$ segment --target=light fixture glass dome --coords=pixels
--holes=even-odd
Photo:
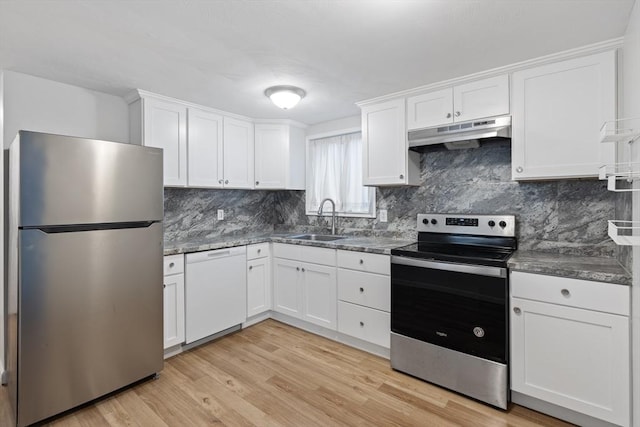
[[[306,94],[303,89],[293,86],[273,86],[265,90],[265,95],[270,98],[275,105],[283,109],[289,109],[294,107]]]

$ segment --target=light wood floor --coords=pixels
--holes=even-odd
[[[50,426],[193,426],[216,425],[243,426],[448,426],[564,426],[568,424],[515,405],[507,412],[497,410],[392,370],[386,360],[277,322],[269,320],[167,360],[159,379],[146,382],[54,421]],[[1,392],[0,420],[6,419],[6,387]]]

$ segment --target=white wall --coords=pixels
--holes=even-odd
[[[636,2],[625,34],[623,58],[623,71],[624,81],[622,110],[620,116],[622,118],[640,117],[640,3]],[[632,341],[633,413],[633,426],[640,427],[640,273],[640,247],[633,247],[632,318]],[[633,192],[633,220],[640,221],[640,193]],[[634,151],[632,155],[634,162],[640,162],[640,147],[634,146]],[[635,186],[639,186],[638,181]]]
[[[26,130],[124,142],[129,142],[128,127],[128,107],[123,98],[15,72],[4,71],[4,147],[7,148],[19,130]]]
[[[335,120],[324,122],[309,126],[306,131],[307,136],[313,135],[317,135],[340,130],[355,128],[361,128],[361,116],[357,115]]]
[[[26,130],[124,142],[129,142],[129,133],[128,105],[122,98],[115,96],[53,81],[14,72],[0,70],[0,134],[3,138],[2,146],[7,149],[19,130]],[[4,293],[0,291],[0,370],[4,370]],[[0,190],[4,187],[4,171],[3,150],[0,150]],[[3,224],[4,198],[0,197],[0,224]],[[0,278],[4,278],[4,263],[0,261]],[[0,226],[0,241],[4,242],[4,227]],[[0,260],[4,259],[4,243],[0,247]]]

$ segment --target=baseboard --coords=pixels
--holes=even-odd
[[[511,393],[511,398],[512,402],[517,404],[554,417],[580,426],[599,427],[620,427],[616,425],[599,419],[597,419],[589,416],[548,402],[513,391]]]

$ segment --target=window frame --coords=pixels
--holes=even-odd
[[[305,183],[305,211],[307,216],[319,216],[317,211],[309,211],[307,202],[308,186],[311,181],[310,173],[311,169],[310,164],[310,151],[309,146],[312,140],[339,136],[354,133],[362,133],[362,129],[359,127],[351,127],[353,128],[348,128],[331,131],[309,135],[306,136],[305,143],[305,164],[306,168],[305,173],[306,182]],[[372,186],[364,186],[372,189],[371,210],[365,213],[336,212],[336,216],[341,217],[364,218],[369,218],[373,219],[377,218],[377,209],[376,198],[377,188]],[[325,209],[322,216],[327,216],[327,212],[331,213],[329,206],[329,212]],[[327,201],[324,205],[330,205]]]

